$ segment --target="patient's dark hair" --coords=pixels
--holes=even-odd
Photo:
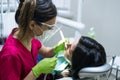
[[[103,46],[95,40],[91,38],[83,36],[82,36],[79,41],[74,51],[73,52],[72,59],[71,64],[72,62],[71,71],[71,76],[72,76],[74,80],[77,80],[79,78],[78,73],[82,68],[87,67],[100,66],[106,63],[106,53]]]

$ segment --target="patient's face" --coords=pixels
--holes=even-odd
[[[72,56],[73,52],[75,49],[78,42],[78,40],[73,41],[72,43],[66,44],[67,46],[66,51],[65,49],[64,55],[67,59],[71,61]]]

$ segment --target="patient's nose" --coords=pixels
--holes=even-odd
[[[66,49],[69,49],[71,46],[72,45],[68,43],[67,45],[66,43]]]

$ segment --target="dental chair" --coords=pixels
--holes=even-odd
[[[80,78],[86,78],[86,77],[89,77],[89,78],[94,78],[94,80],[108,80],[108,74],[111,69],[112,68],[111,65],[107,63],[101,66],[98,67],[86,67],[86,68],[84,68],[81,70],[79,71],[79,74],[78,74]],[[81,34],[81,30],[84,29],[85,26],[82,25],[80,29],[80,26],[79,27],[76,27],[77,26],[73,27],[73,26],[70,26],[70,28],[72,29],[71,31],[74,29],[75,30],[75,33],[74,33],[75,35],[74,35],[74,38],[79,38]],[[59,18],[60,20],[58,20],[59,23],[62,23],[63,20],[64,22],[70,22],[70,21],[65,20],[65,21],[60,18]],[[62,30],[64,34],[65,35],[64,29]],[[71,24],[70,25],[72,25],[73,23],[71,22]],[[80,24],[77,24],[80,25]],[[69,25],[66,25],[69,26]],[[85,79],[82,79],[85,80]],[[65,25],[65,24],[64,24]],[[61,34],[60,34],[61,35]],[[62,37],[62,36],[61,37]],[[93,79],[92,80],[93,80]]]
[[[80,80],[108,80],[108,76],[110,71],[112,68],[113,67],[109,64],[107,63],[101,66],[95,67],[87,67],[80,70],[78,75],[79,75]],[[67,63],[62,53],[60,56],[59,54],[59,61],[57,61],[57,67],[54,69],[57,71],[61,70],[59,71],[64,70],[65,66],[66,68]],[[56,80],[72,80],[72,78],[68,77],[64,78],[58,79]]]
[[[92,80],[108,80],[108,73],[111,69],[111,65],[106,63],[107,64],[101,65],[103,66],[93,67],[88,67],[84,68],[78,72],[80,73],[78,74],[81,79],[83,78],[88,78]],[[86,79],[82,79],[84,80]]]

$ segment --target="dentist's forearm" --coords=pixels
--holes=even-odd
[[[52,47],[48,47],[42,46],[42,47],[39,51],[40,55],[44,57],[51,57],[55,55],[53,51],[53,48]]]
[[[36,78],[32,71],[30,71],[30,73],[23,79],[26,80],[36,80],[37,78],[37,76]]]

